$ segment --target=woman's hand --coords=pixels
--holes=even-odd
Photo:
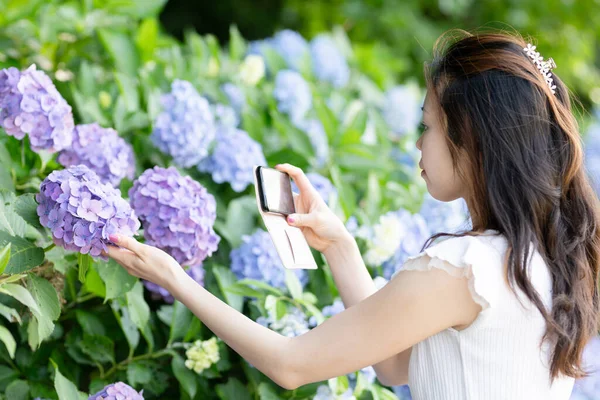
[[[300,168],[287,164],[281,164],[274,167],[278,170],[288,173],[298,187],[300,194],[294,194],[294,201],[296,213],[288,216],[287,219],[289,225],[296,226],[300,228],[308,243],[311,247],[321,252],[325,252],[329,248],[351,238],[351,237],[344,224],[330,209],[314,187]]]
[[[175,280],[179,272],[183,271],[183,269],[176,260],[165,252],[155,247],[140,243],[134,238],[118,234],[110,235],[109,239],[120,247],[109,245],[108,251],[104,254],[113,259],[127,270],[129,274],[150,281],[159,285],[168,290]]]

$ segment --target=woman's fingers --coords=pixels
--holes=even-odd
[[[113,259],[118,263],[123,266],[132,266],[134,262],[139,258],[135,253],[131,251],[126,248],[120,248],[116,246],[109,245],[105,254],[109,257]]]
[[[143,255],[144,249],[144,245],[132,237],[127,236],[119,234],[112,234],[108,236],[112,242],[118,245],[131,251],[139,256]]]
[[[301,193],[306,193],[310,192],[312,193],[314,189],[307,177],[301,169],[285,162],[284,164],[279,164],[274,167],[278,170],[289,174],[292,178],[298,187]]]

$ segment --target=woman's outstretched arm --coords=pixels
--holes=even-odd
[[[287,338],[253,321],[220,300],[190,278],[172,257],[157,248],[139,243],[133,238],[120,236],[112,240],[124,248],[109,247],[108,255],[113,258],[133,275],[150,280],[166,288],[183,303],[213,332],[250,363],[283,388],[289,389],[343,375],[377,363],[403,351],[428,337],[449,327],[469,324],[474,320],[481,308],[473,300],[470,294],[466,277],[456,278],[439,269],[427,271],[401,271],[383,288],[369,297],[327,320],[307,333],[294,338]]]

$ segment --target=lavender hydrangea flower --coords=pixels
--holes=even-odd
[[[295,337],[303,334],[309,331],[309,327],[306,318],[306,314],[297,308],[293,307],[289,312],[277,320],[274,316],[270,315],[267,317],[259,317],[256,322],[270,329],[278,332],[287,337]]]
[[[150,137],[157,148],[173,157],[175,163],[186,168],[195,165],[208,154],[208,149],[214,138],[215,134],[214,118],[208,101],[198,93],[191,83],[183,80],[175,80],[172,84],[172,91],[168,94],[161,96],[163,110],[158,116],[155,122],[153,131]]]
[[[344,87],[348,82],[350,75],[350,70],[347,61],[332,39],[326,35],[319,35],[310,42],[310,48],[313,65],[313,71],[318,79],[322,81],[330,82],[334,87],[339,88]]]
[[[7,134],[23,140],[25,134],[29,134],[30,145],[32,150],[36,152],[43,150],[51,152],[59,151],[70,146],[73,139],[74,122],[71,108],[57,90],[50,78],[42,71],[38,71],[34,63],[22,73],[15,67],[0,70],[0,127],[3,127]]]
[[[315,167],[320,168],[326,164],[329,157],[329,148],[327,135],[321,122],[316,119],[312,119],[304,120],[293,121],[294,125],[306,133],[312,145],[315,152]]]
[[[277,102],[277,106],[279,111],[290,116],[292,121],[299,121],[303,119],[306,114],[312,107],[312,95],[311,90],[308,84],[298,72],[290,70],[279,71],[275,79],[275,86],[273,94]]]
[[[288,29],[277,32],[273,37],[271,43],[275,51],[279,53],[287,63],[288,67],[297,71],[300,70],[304,59],[308,60],[310,55],[309,50],[309,46],[306,40],[297,32]]]
[[[108,238],[110,234],[118,233],[132,237],[140,227],[140,222],[128,203],[121,196],[121,192],[109,184],[101,182],[97,174],[84,165],[76,165],[66,169],[53,171],[40,185],[40,192],[36,194],[37,205],[37,213],[40,218],[40,223],[51,230],[54,243],[63,248],[107,260],[100,252],[107,251]]]
[[[241,116],[243,110],[246,105],[246,98],[243,90],[237,86],[231,83],[226,83],[221,86],[221,89],[225,94],[231,106],[235,111],[238,116]]]
[[[144,400],[143,393],[143,388],[139,393],[134,389],[130,386],[122,382],[115,382],[117,383],[110,384],[106,386],[100,391],[95,394],[90,396],[87,400]]]
[[[216,140],[216,144],[210,156],[201,161],[196,168],[201,172],[210,173],[214,182],[219,183],[229,182],[234,191],[240,192],[246,189],[246,187],[254,181],[253,174],[253,165],[266,165],[266,161],[260,144],[252,139],[245,131],[224,126],[219,126],[217,131]]]
[[[430,232],[454,232],[459,229],[471,229],[471,222],[468,213],[468,209],[466,203],[463,198],[448,202],[444,202],[436,200],[428,192],[419,212],[424,219]]]
[[[327,202],[332,194],[336,194],[338,192],[329,179],[317,173],[311,172],[306,174],[309,181],[315,188],[324,201]],[[294,192],[299,193],[299,190],[296,184],[292,180],[292,189]]]
[[[600,194],[600,115],[599,119],[592,124],[588,129],[585,136],[585,163],[587,171],[590,176],[592,184],[597,194]]]
[[[600,336],[594,336],[585,347],[583,355],[583,360],[584,370],[592,374],[586,378],[576,380],[571,397],[572,400],[589,400],[596,399],[598,394],[600,391]]]
[[[135,165],[133,148],[112,128],[102,128],[96,123],[91,124],[77,125],[75,128],[72,146],[60,152],[57,159],[59,163],[66,167],[79,164],[84,164],[96,172],[103,181],[117,187],[123,178],[134,179]]]
[[[147,280],[143,280],[143,283],[147,290],[151,292],[151,297],[155,300],[162,300],[166,303],[171,304],[174,302],[174,298],[168,290],[157,284]],[[204,281],[205,271],[201,263],[197,265],[187,268],[186,272],[191,278],[202,286],[204,286]]]
[[[401,85],[391,88],[386,92],[385,97],[386,98],[383,110],[383,115],[384,119],[391,129],[391,137],[397,139],[416,130],[420,121],[422,113],[421,108],[422,102],[420,93],[418,88],[412,85]]]
[[[404,227],[403,234],[398,244],[398,246],[393,256],[383,263],[383,275],[385,279],[391,279],[395,273],[399,271],[408,257],[418,254],[425,242],[431,235],[426,222],[420,214],[412,214],[405,210],[401,209],[395,212],[395,213],[401,225]]]
[[[248,278],[265,282],[276,288],[287,290],[285,282],[285,269],[276,250],[269,233],[261,229],[257,229],[252,235],[242,235],[242,243],[239,247],[232,250],[230,254],[231,265],[231,269],[238,279]],[[303,287],[308,283],[308,276],[306,270],[300,269],[293,270]]]
[[[158,247],[168,253],[181,265],[197,265],[217,250],[221,238],[214,232],[213,227],[216,217],[216,203],[214,197],[201,185],[188,176],[181,176],[175,167],[163,168],[156,166],[154,168],[146,170],[134,183],[129,192],[132,206],[140,218],[144,227],[144,234],[147,244]]]

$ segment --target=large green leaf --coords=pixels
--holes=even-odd
[[[51,285],[49,281],[36,275],[30,274],[27,281],[27,286],[32,295],[39,307],[42,315],[52,320],[52,321],[57,320],[60,315],[60,308],[58,296],[55,288]]]
[[[246,234],[250,234],[255,227],[255,219],[258,212],[255,196],[245,196],[232,200],[228,205],[225,224],[218,227],[218,232],[227,239],[232,248],[238,247],[242,241],[242,236]]]
[[[114,343],[109,337],[98,335],[89,335],[84,332],[83,339],[77,343],[82,352],[90,357],[94,362],[102,363],[115,362],[114,355]]]
[[[14,207],[16,200],[15,194],[4,189],[0,189],[0,230],[2,230],[13,236],[24,237],[27,230],[27,223],[21,216],[14,211]]]
[[[30,225],[36,228],[41,229],[43,228],[40,222],[39,217],[37,213],[37,208],[38,204],[35,199],[35,195],[30,193],[26,193],[17,197],[13,207],[15,212],[19,215]]]
[[[84,400],[88,398],[86,394],[78,391],[76,386],[70,381],[62,375],[58,368],[58,367],[54,360],[50,359],[50,363],[51,362],[55,369],[54,386],[60,400]]]
[[[95,314],[81,309],[77,309],[79,310],[75,310],[75,314],[76,318],[84,333],[91,335],[99,335],[103,336],[106,335],[106,330],[103,321]]]
[[[111,300],[111,307],[115,316],[121,327],[129,345],[130,349],[131,356],[139,343],[140,333],[136,326],[131,319],[128,309],[125,304],[121,304],[121,299]]]
[[[0,303],[0,315],[1,315],[6,318],[9,322],[17,322],[21,325],[21,318],[19,314],[15,309],[8,307],[3,304]]]
[[[9,384],[15,380],[19,377],[19,372],[12,369],[5,365],[0,365],[0,391],[4,391],[8,384]]]
[[[148,383],[153,378],[152,371],[152,367],[148,364],[147,360],[142,360],[130,363],[127,367],[127,375],[128,383],[131,387],[135,387],[142,386]]]
[[[220,289],[224,296],[228,304],[235,309],[241,312],[243,308],[243,303],[244,299],[243,295],[237,294],[226,289],[232,284],[236,283],[237,279],[234,273],[230,269],[220,266],[215,265],[212,269]]]
[[[171,365],[173,373],[181,385],[183,389],[190,397],[190,398],[194,398],[197,391],[198,385],[198,375],[194,372],[186,367],[183,358],[177,354],[175,354],[172,359]]]
[[[137,327],[142,331],[148,323],[150,314],[150,310],[148,305],[144,299],[142,281],[137,281],[132,290],[126,293],[127,305],[131,319]]]
[[[10,234],[4,231],[0,230],[0,247],[4,247],[11,242],[11,257],[4,272],[9,274],[13,274],[23,272],[40,265],[44,260],[44,250],[36,246],[31,242],[20,237],[10,235]]]
[[[11,249],[11,243],[8,243],[7,245],[1,248],[0,249],[0,275],[2,275],[7,266],[10,259]]]
[[[10,332],[7,328],[2,325],[0,325],[0,341],[2,341],[6,347],[8,351],[10,357],[14,359],[16,348],[16,344],[15,340]]]
[[[30,388],[28,382],[23,380],[16,380],[7,386],[6,391],[6,398],[12,400],[29,400],[29,394]]]
[[[184,305],[180,301],[175,300],[173,306],[172,322],[171,322],[169,338],[169,343],[184,337],[191,323],[193,316],[192,312]]]
[[[100,29],[97,31],[99,37],[107,52],[112,58],[118,72],[122,72],[131,76],[136,76],[139,66],[139,61],[136,47],[127,33],[122,31],[105,29]]]
[[[118,297],[126,293],[132,289],[137,281],[137,278],[129,274],[125,268],[124,268],[111,258],[106,262],[97,262],[97,269],[106,287],[106,295],[105,302]]]
[[[220,384],[216,385],[216,392],[220,399],[225,400],[235,399],[238,400],[253,400],[247,387],[243,384],[236,378],[230,378],[226,384]]]

